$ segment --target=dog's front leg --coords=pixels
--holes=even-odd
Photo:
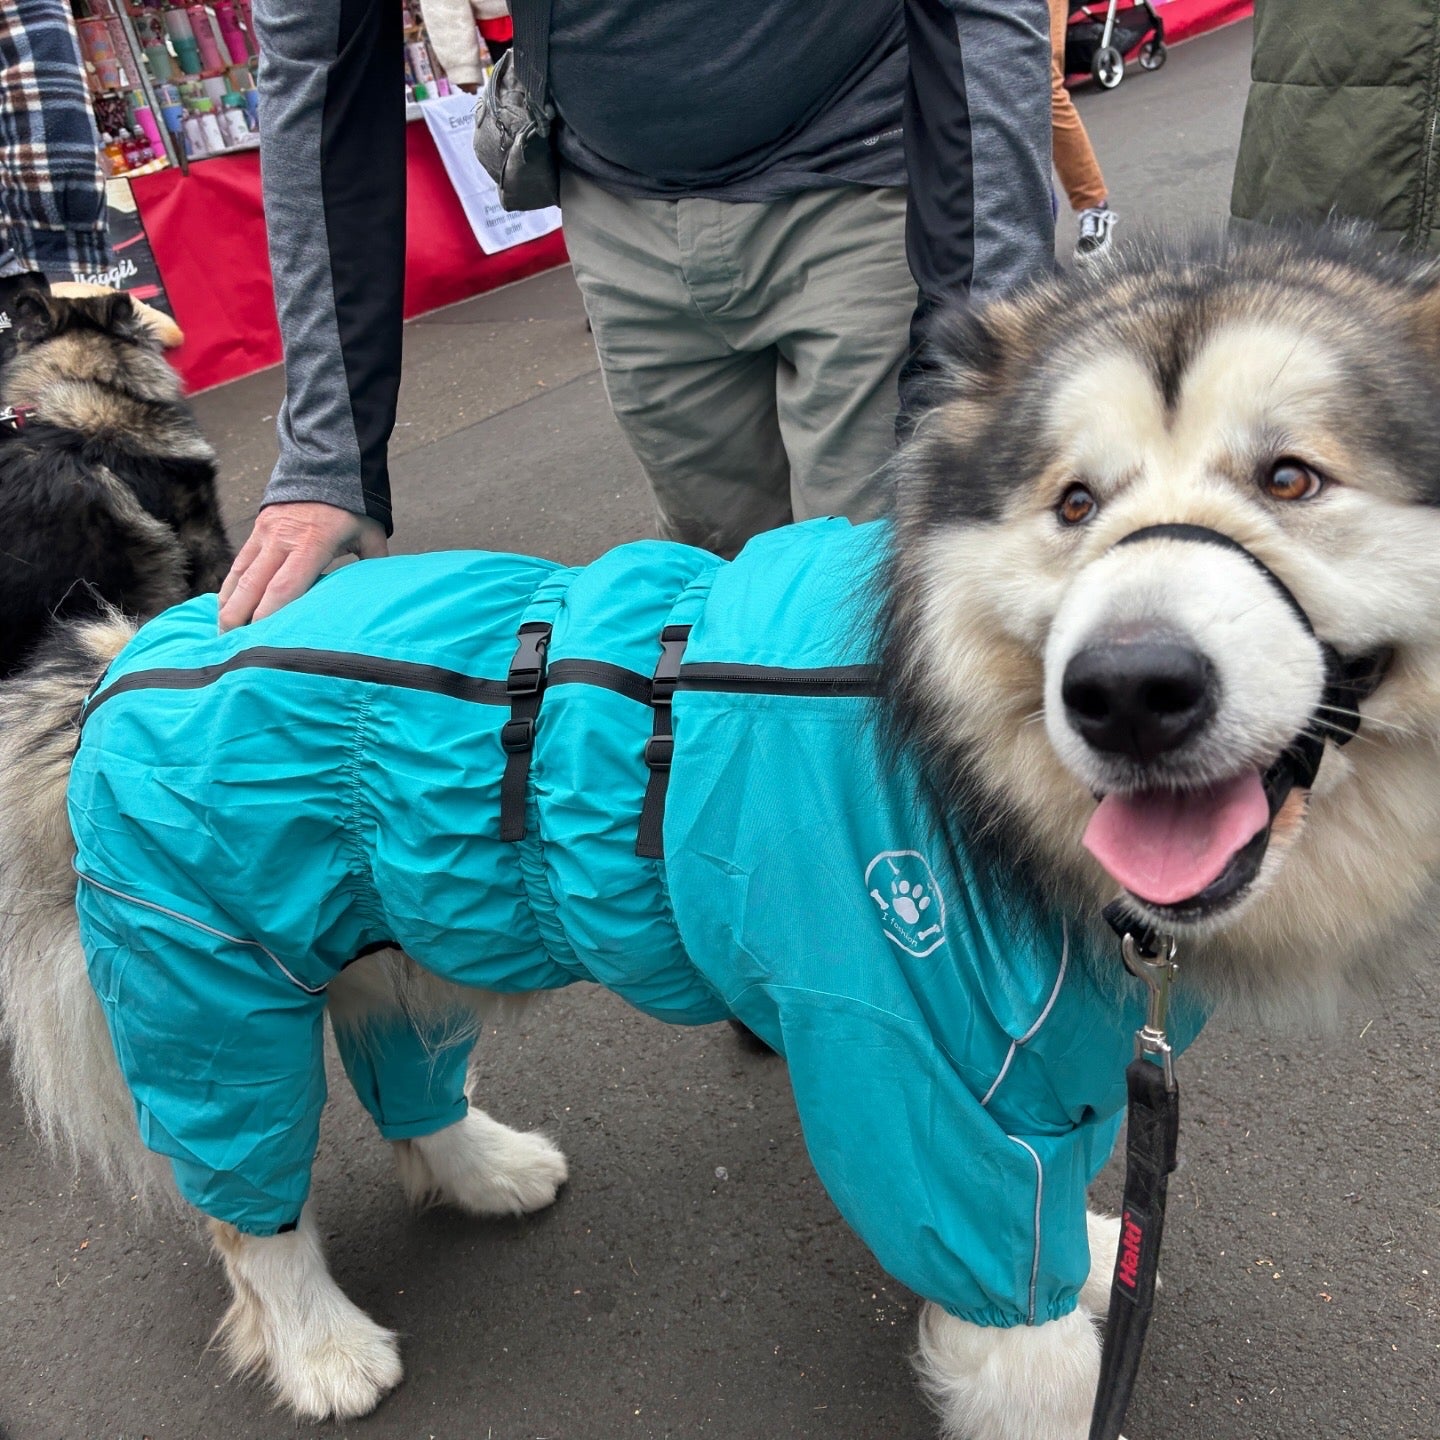
[[[984,1327],[955,1318],[929,1302],[922,1311],[916,1365],[924,1389],[940,1414],[944,1440],[1086,1440],[1099,1374],[1100,1338],[1092,1316],[1082,1307],[1067,1316],[1038,1325],[1007,1328]]]
[[[369,1413],[403,1377],[396,1335],[373,1321],[346,1297],[329,1273],[310,1207],[306,1207],[296,1231],[269,1237],[246,1236],[228,1224],[211,1221],[211,1235],[231,1283],[234,1299],[216,1334],[237,1372],[256,1373],[270,1384],[279,1401],[306,1419],[351,1418]]]

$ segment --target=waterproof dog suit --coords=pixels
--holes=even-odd
[[[89,700],[70,786],[82,938],[147,1145],[171,1159],[180,1190],[204,1212],[258,1235],[292,1226],[306,1197],[324,1092],[321,1033],[326,983],[367,947],[397,943],[422,966],[466,986],[525,993],[595,980],[660,1020],[692,1024],[737,1017],[786,1057],[809,1153],[831,1198],[890,1273],[961,1318],[998,1326],[1045,1321],[1071,1311],[1088,1268],[1084,1197],[1116,1138],[1141,986],[1099,979],[1119,962],[1079,954],[1061,922],[1000,893],[941,822],[914,765],[889,756],[877,732],[869,623],[888,528],[821,520],[760,536],[732,563],[680,545],[640,541],[579,569],[510,555],[452,553],[372,561],[338,571],[271,618],[219,637],[214,596],[185,603],[142,628]],[[467,1046],[415,1033],[399,1018],[342,1036],[342,1057],[361,1097],[388,1138],[429,1134],[461,1118]],[[1199,1017],[1180,1014],[1175,1039],[1192,1039]]]

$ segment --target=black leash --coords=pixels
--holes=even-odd
[[[1171,1048],[1165,1033],[1170,988],[1177,971],[1174,940],[1164,936],[1147,950],[1127,928],[1122,937],[1122,954],[1127,968],[1149,986],[1148,1018],[1135,1036],[1135,1057],[1125,1071],[1128,1095],[1126,1165],[1120,1240],[1112,1285],[1096,1400],[1088,1440],[1118,1440],[1137,1376],[1153,1307],[1170,1174],[1176,1167],[1179,1119],[1179,1096]]]

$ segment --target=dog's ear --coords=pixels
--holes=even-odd
[[[933,314],[924,325],[923,337],[910,363],[911,379],[907,390],[917,412],[955,399],[979,400],[997,391],[1013,368],[1023,329],[1023,312],[1010,302],[974,303],[957,303]]]
[[[149,332],[139,319],[133,301],[128,294],[118,291],[86,302],[93,307],[93,313],[97,324],[105,330],[127,339],[136,340],[149,339]]]
[[[936,369],[954,378],[966,377],[983,383],[996,377],[1002,368],[1005,350],[1002,329],[996,322],[1000,317],[999,308],[968,304],[954,306],[941,314],[931,332],[929,343]]]
[[[45,289],[38,288],[23,290],[11,304],[12,315],[16,328],[16,339],[23,344],[36,344],[55,333],[58,323],[57,304]]]

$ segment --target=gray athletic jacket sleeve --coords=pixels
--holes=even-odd
[[[925,366],[924,340],[928,317],[939,308],[968,296],[987,301],[1054,269],[1054,213],[1051,182],[1051,46],[1047,0],[905,0],[909,67],[904,118],[909,195],[906,254],[920,294],[912,330],[912,357],[901,376],[902,411],[909,409]]]
[[[271,262],[286,365],[286,394],[278,419],[279,458],[263,502],[322,501],[368,515],[392,530],[387,454],[400,379],[405,241],[405,123],[402,33],[398,7],[390,0],[255,0],[254,11],[262,57],[260,71],[263,188]]]

